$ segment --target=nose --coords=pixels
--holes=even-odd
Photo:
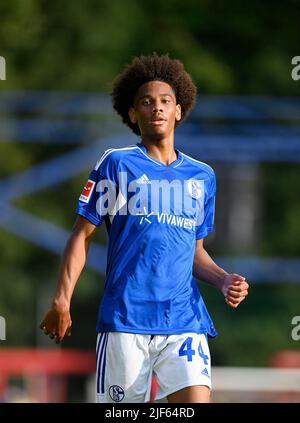
[[[162,104],[160,100],[156,100],[153,104],[153,112],[160,112],[158,111],[162,112],[163,110]]]

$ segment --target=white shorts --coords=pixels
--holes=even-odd
[[[160,399],[188,386],[199,385],[205,385],[211,389],[211,367],[210,352],[205,334],[188,333],[177,335],[151,335],[114,332],[99,333],[97,338],[96,355],[97,362],[96,379],[96,402],[105,403],[125,402],[140,403],[149,401],[151,388],[152,374],[155,375],[158,386],[158,392],[155,399]]]

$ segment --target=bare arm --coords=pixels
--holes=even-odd
[[[203,239],[196,241],[196,247],[193,266],[193,274],[196,278],[220,289],[224,295],[226,303],[233,308],[236,308],[245,298],[248,294],[248,290],[249,286],[244,276],[236,274],[230,274],[216,264],[205,250],[203,244]]]
[[[70,336],[71,327],[72,323],[70,313],[70,305],[74,289],[85,263],[90,243],[93,236],[96,230],[96,226],[91,223],[83,217],[79,216],[76,221],[70,237],[65,248],[59,272],[57,287],[53,299],[51,308],[45,316],[40,326],[43,331],[58,343],[63,339],[66,334]]]

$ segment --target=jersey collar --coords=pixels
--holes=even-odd
[[[179,150],[175,148],[175,151],[177,155],[177,159],[174,161],[169,165],[167,165],[159,161],[154,159],[147,154],[147,150],[145,146],[141,143],[136,143],[137,146],[141,152],[142,153],[151,161],[160,166],[164,168],[175,168],[181,164],[183,160],[183,154]]]

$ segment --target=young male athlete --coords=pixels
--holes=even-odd
[[[79,199],[77,210],[78,217],[64,253],[56,291],[51,308],[40,325],[41,329],[58,343],[71,329],[70,303],[75,285],[84,266],[90,242],[98,226],[105,222],[109,237],[106,278],[97,325],[98,336],[96,349],[97,369],[97,402],[148,402],[153,371],[159,387],[157,398],[167,397],[169,402],[209,402],[211,385],[210,374],[210,356],[207,339],[217,335],[193,276],[219,288],[229,306],[236,308],[247,295],[248,285],[244,277],[236,274],[229,274],[215,264],[203,247],[203,240],[213,228],[214,208],[216,185],[214,172],[210,166],[188,156],[174,148],[174,130],[188,114],[196,99],[196,88],[180,61],[154,54],[150,56],[136,57],[115,80],[112,95],[114,107],[124,121],[141,139],[136,145],[106,151],[96,164]]]

